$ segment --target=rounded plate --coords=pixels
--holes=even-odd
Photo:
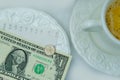
[[[101,9],[103,5],[105,0],[100,0],[98,5],[98,0],[78,0],[78,1],[75,7],[74,8],[71,19],[70,24],[70,32],[72,40],[73,43],[75,48],[82,58],[89,64],[96,69],[103,72],[111,75],[120,76],[120,55],[119,55],[112,53],[112,54],[106,51],[113,50],[112,49],[108,47],[110,49],[108,50],[102,50],[103,46],[99,45],[102,43],[103,45],[102,41],[100,43],[99,39],[97,42],[96,36],[100,37],[97,35],[103,35],[97,32],[93,33],[86,32],[82,30],[84,26],[82,26],[82,24],[84,21],[94,18],[92,19],[100,20],[100,15]],[[105,44],[107,45],[106,42]],[[113,46],[115,45],[110,45]],[[102,38],[100,39],[102,40]]]
[[[61,27],[54,19],[44,12],[42,11],[38,11],[33,9],[25,8],[9,8],[11,9],[6,9],[0,10],[0,28],[5,30],[16,34],[30,41],[32,41],[36,43],[41,45],[42,46],[51,45],[55,46],[57,50],[64,52],[68,54],[70,53],[69,42],[65,32],[64,31]]]

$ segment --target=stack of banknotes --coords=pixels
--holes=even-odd
[[[14,34],[12,34],[3,30],[0,30],[0,80],[65,80],[65,77],[71,61],[71,56],[63,53],[57,52],[57,50],[53,49],[55,48],[51,46],[45,47],[43,47],[39,45],[37,45],[32,42],[30,42],[26,40],[21,37]]]

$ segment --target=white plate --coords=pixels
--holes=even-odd
[[[104,33],[105,32],[95,32],[93,33],[85,32],[81,29],[85,26],[82,26],[82,23],[87,20],[89,19],[93,19],[100,20],[100,15],[101,9],[103,5],[105,0],[79,0],[74,8],[71,19],[70,24],[70,30],[72,41],[75,47],[75,48],[83,59],[89,64],[96,69],[105,73],[116,76],[120,76],[120,53],[119,55],[120,50],[120,46],[116,45],[110,41]]]
[[[11,9],[6,9],[0,10],[0,28],[5,30],[16,34],[23,37],[24,38],[31,41],[35,41],[34,42],[43,46],[49,45],[50,44],[55,46],[57,50],[64,52],[68,54],[70,53],[70,51],[68,39],[64,31],[61,27],[54,19],[44,12],[43,11],[39,11],[27,8],[9,8]]]

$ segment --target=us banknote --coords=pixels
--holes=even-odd
[[[71,61],[71,57],[72,56],[57,52],[56,52],[52,55],[47,55],[45,52],[45,48],[37,45],[25,40],[20,37],[7,32],[2,30],[0,30],[0,80],[65,80],[65,77]]]

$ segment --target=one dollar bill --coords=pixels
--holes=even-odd
[[[47,55],[45,52],[45,48],[32,43],[21,38],[17,36],[2,30],[0,30],[0,80],[65,80],[65,77],[69,66],[71,61],[71,56],[69,55],[64,54],[56,52],[52,55]]]

